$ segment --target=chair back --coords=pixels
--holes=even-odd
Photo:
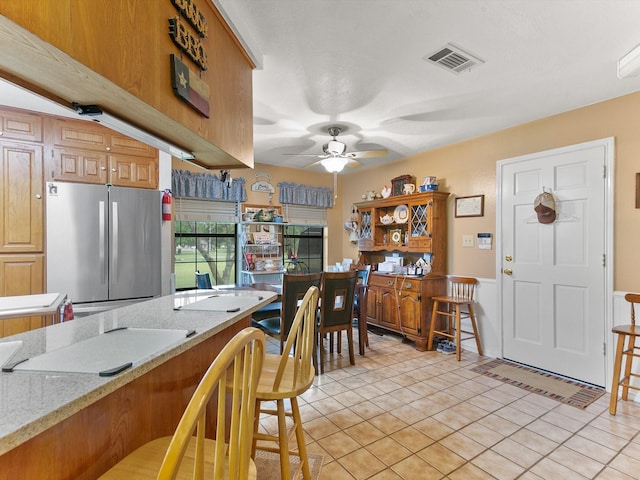
[[[476,278],[468,277],[450,277],[451,287],[451,296],[459,300],[467,300],[471,303],[473,300],[475,287],[478,282]]]
[[[354,270],[344,272],[324,272],[322,277],[320,311],[320,329],[347,325],[351,326],[353,319],[354,297],[357,274]]]
[[[199,289],[213,289],[209,273],[200,273],[197,269],[195,273],[196,281],[196,288]]]
[[[196,450],[193,479],[204,478],[204,443],[207,406],[212,395],[217,392],[216,445],[214,455],[214,473],[210,478],[247,479],[251,455],[256,397],[256,391],[264,357],[265,339],[264,333],[254,327],[248,327],[239,332],[225,346],[212,363],[202,378],[186,408],[169,445],[157,478],[162,479],[174,479],[195,431]],[[231,412],[231,422],[227,432],[226,412]],[[228,476],[224,475],[228,468]]]
[[[282,345],[288,336],[297,311],[300,303],[311,286],[320,287],[322,272],[309,274],[287,274],[283,275],[282,295],[281,328],[280,334]]]
[[[371,268],[371,265],[351,265],[351,269],[357,271],[357,283],[360,284],[367,285],[370,272]]]
[[[290,390],[304,390],[312,383],[315,373],[312,361],[315,337],[315,326],[319,294],[319,288],[313,285],[308,288],[296,313],[280,359],[274,382],[274,390],[278,391],[281,387]],[[293,361],[293,374],[284,379],[285,370],[292,371],[286,367]]]
[[[634,293],[627,293],[624,297],[626,301],[630,303],[630,311],[631,325],[635,326],[635,313],[634,304],[640,304],[640,294]]]

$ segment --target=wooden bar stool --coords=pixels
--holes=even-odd
[[[622,399],[627,401],[629,389],[640,390],[640,386],[631,385],[631,379],[634,377],[640,378],[640,374],[636,374],[632,373],[632,366],[633,358],[640,356],[636,351],[640,346],[636,346],[636,337],[640,336],[640,327],[636,327],[635,322],[635,317],[634,304],[640,304],[640,294],[628,293],[625,296],[625,300],[630,303],[631,324],[616,326],[612,328],[612,332],[618,335],[616,353],[615,357],[609,410],[611,415],[616,415],[619,386],[622,386]],[[624,376],[620,378],[623,356],[626,356],[624,371]],[[625,348],[625,338],[627,343]]]
[[[451,289],[449,296],[432,296],[433,308],[427,346],[429,350],[433,349],[433,339],[435,334],[455,340],[456,356],[459,362],[461,358],[461,342],[471,338],[475,338],[478,354],[483,354],[473,307],[473,298],[477,279],[469,277],[450,277]],[[473,331],[467,331],[462,329],[460,321],[469,317]],[[440,330],[436,330],[439,316],[445,316],[445,327]],[[470,335],[462,337],[462,333]],[[466,311],[461,310],[466,307]]]

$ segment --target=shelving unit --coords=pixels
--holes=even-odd
[[[389,274],[373,271],[369,279],[369,290],[367,296],[367,323],[398,333],[415,342],[417,350],[426,350],[433,303],[431,297],[446,294],[447,283],[446,272],[447,261],[446,248],[447,243],[446,202],[449,192],[432,192],[398,195],[384,199],[357,203],[359,217],[359,247],[361,263],[374,264],[384,261],[384,257],[397,252],[405,258],[405,264],[429,254],[431,261],[431,272],[422,277]],[[384,222],[380,219],[386,217]]]
[[[409,259],[421,257],[425,252],[431,254],[432,273],[446,273],[446,247],[447,243],[446,202],[449,193],[434,191],[429,192],[393,196],[385,199],[363,202],[356,204],[359,214],[359,240],[358,245],[363,263],[377,263],[383,260],[385,253],[406,252]],[[387,216],[394,218],[391,223],[383,223],[380,218]]]
[[[282,232],[282,223],[268,222],[244,222],[240,224],[241,232],[239,236],[241,256],[239,263],[241,285],[250,285],[254,283],[275,283],[280,284],[285,271],[284,266]]]

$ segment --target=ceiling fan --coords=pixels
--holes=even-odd
[[[385,156],[389,152],[385,149],[347,152],[345,143],[338,141],[336,137],[342,132],[341,128],[336,126],[328,127],[328,132],[332,139],[327,143],[323,145],[323,154],[289,154],[287,155],[308,156],[312,156],[322,159],[307,166],[309,167],[320,164],[329,172],[336,173],[340,172],[348,163],[358,167],[361,163],[355,159],[362,158],[368,158]]]

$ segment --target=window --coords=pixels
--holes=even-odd
[[[283,230],[284,244],[285,267],[289,273],[314,273],[323,271],[323,227],[318,226],[298,225],[286,225]]]
[[[195,279],[195,271],[198,270],[202,273],[209,273],[213,285],[236,285],[236,239],[237,229],[235,223],[229,223],[205,221],[183,221],[175,221],[175,248],[174,267],[176,282],[176,290],[196,288]]]

